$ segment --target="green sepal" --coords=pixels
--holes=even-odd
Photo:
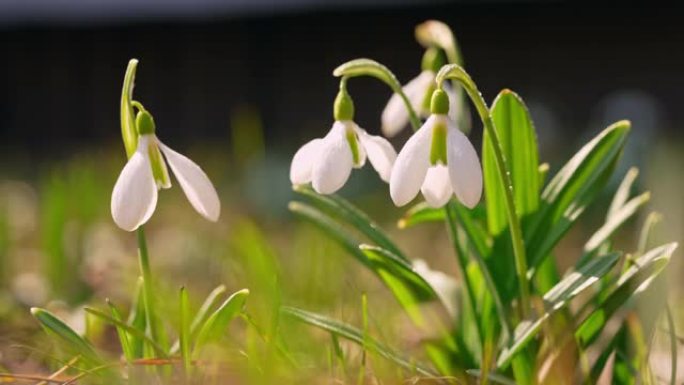
[[[449,98],[445,91],[441,89],[436,89],[432,94],[431,100],[431,104],[430,109],[433,114],[439,114],[446,115],[449,111]]]
[[[135,122],[137,131],[139,135],[154,134],[156,128],[154,120],[152,116],[148,111],[144,110],[139,110],[136,116]]]
[[[439,121],[433,128],[430,156],[430,161],[432,165],[437,165],[435,164],[441,163],[446,166],[447,162],[447,146],[446,142],[447,138],[447,127],[445,123]]]
[[[341,88],[336,97],[334,104],[334,119],[337,121],[349,121],[354,119],[354,105],[352,100],[346,89]]]

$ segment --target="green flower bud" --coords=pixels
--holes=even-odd
[[[421,69],[424,71],[431,71],[437,73],[446,62],[443,52],[441,49],[435,47],[431,47],[425,50],[422,60]]]
[[[154,120],[151,114],[145,110],[139,110],[136,117],[136,124],[137,130],[139,135],[154,134],[155,132],[155,125]]]
[[[431,106],[431,112],[434,114],[439,114],[444,115],[449,112],[449,98],[445,91],[441,89],[437,89],[432,93]]]
[[[334,119],[337,121],[344,121],[353,120],[354,116],[354,105],[352,100],[350,96],[347,92],[342,86],[336,97],[334,104]]]

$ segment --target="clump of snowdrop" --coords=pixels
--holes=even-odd
[[[353,102],[346,89],[346,79],[343,79],[334,106],[334,122],[326,137],[314,139],[303,145],[295,154],[292,161],[290,171],[290,180],[295,185],[311,183],[314,190],[321,194],[331,194],[343,187],[350,175],[352,169],[362,167],[368,159],[383,181],[389,182],[392,167],[397,155],[391,144],[385,139],[379,136],[370,135],[353,121],[354,117],[354,107]]]
[[[454,193],[466,207],[473,208],[480,201],[483,185],[482,169],[476,151],[466,136],[460,131],[455,122],[447,115],[450,108],[449,96],[444,90],[438,89],[433,92],[431,103],[431,115],[406,143],[397,158],[390,179],[390,194],[393,201],[399,207],[411,202],[420,190],[428,204],[433,207],[440,207],[445,205]]]
[[[197,212],[210,221],[217,221],[220,213],[220,203],[217,193],[208,177],[200,167],[187,157],[173,150],[162,143],[155,134],[155,125],[152,115],[144,109],[140,109],[137,114],[135,122],[138,136],[137,148],[123,169],[114,187],[111,202],[111,211],[113,219],[119,227],[127,231],[133,231],[143,224],[147,222],[155,210],[158,196],[158,190],[171,187],[167,164],[171,169],[188,199]]]
[[[414,110],[422,117],[428,117],[430,114],[430,105],[432,92],[435,90],[435,80],[436,74],[444,63],[443,52],[439,49],[433,47],[426,50],[422,61],[422,70],[420,74],[403,86],[402,89]],[[381,115],[381,126],[383,134],[388,137],[392,137],[396,135],[409,124],[409,113],[401,97],[398,93],[393,93]],[[458,109],[459,104],[454,89],[445,83],[444,89],[449,96],[450,105],[449,114],[451,118],[455,121],[459,112]]]

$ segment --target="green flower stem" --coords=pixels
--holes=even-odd
[[[401,85],[394,74],[388,68],[382,64],[370,59],[362,58],[349,61],[339,66],[333,71],[333,75],[337,77],[342,77],[346,87],[346,78],[362,76],[370,76],[382,81],[391,88],[393,92],[397,93],[401,98],[405,105],[409,114],[410,124],[415,132],[419,129],[422,123],[416,112],[411,105],[410,101],[403,91]]]
[[[140,226],[137,231],[138,251],[139,263],[143,278],[143,295],[147,326],[150,336],[153,340],[164,348],[166,348],[165,344],[163,344],[164,338],[160,333],[158,322],[156,314],[152,275],[149,261],[149,257],[146,239],[143,226]]]
[[[529,285],[527,275],[527,265],[526,254],[520,222],[516,212],[515,203],[512,188],[512,180],[506,163],[498,136],[488,107],[475,83],[462,67],[452,64],[443,67],[436,76],[437,87],[442,88],[444,80],[449,79],[457,81],[461,84],[474,104],[483,123],[485,129],[491,140],[495,156],[497,169],[503,182],[506,202],[507,216],[512,242],[517,276],[520,293],[520,306],[522,318],[527,318],[530,312]]]
[[[468,263],[467,258],[467,254],[465,249],[458,238],[457,223],[456,217],[451,208],[454,202],[449,202],[444,208],[446,216],[447,228],[457,256],[459,272],[464,283],[463,288],[467,294],[464,297],[465,303],[469,310],[475,318],[476,328],[478,335],[478,340],[483,348],[484,346],[484,338],[481,324],[478,321],[479,317],[477,315],[475,305],[475,299],[470,280],[467,274],[467,267]]]

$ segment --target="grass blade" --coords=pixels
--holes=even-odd
[[[214,289],[207,297],[193,319],[190,329],[190,341],[194,341],[200,328],[202,327],[211,314],[210,312],[219,302],[221,297],[225,294],[226,290],[225,285],[220,285]],[[180,350],[180,341],[176,340],[172,346],[169,353],[171,355],[177,354]]]
[[[619,258],[619,253],[612,253],[592,259],[589,263],[569,275],[562,279],[557,285],[544,295],[543,299],[547,311],[534,321],[524,321],[520,323],[516,329],[514,341],[508,348],[504,349],[498,359],[497,364],[499,369],[505,369],[513,358],[539,333],[544,323],[553,315],[568,304],[572,299],[596,282],[609,271],[617,262]]]
[[[364,346],[364,337],[363,332],[354,327],[336,320],[314,313],[291,307],[283,307],[282,312],[286,315],[290,316],[300,321],[327,331],[337,336],[344,338],[361,346]],[[427,368],[421,365],[416,364],[404,358],[399,354],[378,342],[370,337],[365,336],[365,346],[370,351],[381,356],[411,372],[416,371],[421,374],[426,376],[437,377],[438,375]]]
[[[95,308],[86,307],[84,311],[101,319],[115,327],[120,328],[124,330],[131,335],[135,336],[153,348],[157,355],[163,358],[168,358],[168,355],[164,349],[143,331],[125,323]]]
[[[100,365],[104,362],[99,356],[91,344],[72,329],[60,319],[48,311],[44,309],[33,307],[31,310],[32,315],[36,318],[47,333],[57,337],[64,343],[63,345],[74,355],[80,355],[91,365]]]
[[[362,211],[344,199],[336,195],[320,195],[313,191],[310,187],[304,186],[294,186],[294,191],[308,198],[318,208],[334,218],[347,223],[378,245],[398,256],[405,261],[409,260],[394,243],[380,228],[377,224]]]
[[[186,376],[189,375],[191,368],[191,360],[189,347],[190,343],[190,315],[188,295],[185,287],[181,287],[179,296],[180,318],[180,330],[179,337],[181,356],[185,371]]]
[[[444,210],[440,208],[432,208],[425,202],[420,202],[406,211],[403,217],[397,223],[398,228],[405,229],[415,226],[422,223],[431,222],[441,222],[446,219]]]
[[[224,333],[230,321],[239,315],[243,308],[246,300],[249,293],[249,289],[243,289],[232,294],[207,320],[199,331],[195,343],[194,350],[197,351],[206,344],[218,341]]]
[[[416,273],[408,262],[391,251],[377,246],[362,245],[328,216],[314,207],[298,202],[290,202],[289,209],[296,215],[314,224],[328,236],[339,244],[351,255],[377,275],[394,295],[397,300],[417,324],[422,324],[423,320],[420,314],[415,308],[415,304],[419,302],[438,300],[437,295],[428,283]]]
[[[117,333],[124,356],[129,363],[135,359],[135,355],[132,347],[130,343],[130,337],[125,328],[117,325],[116,326]],[[122,318],[120,313],[114,304],[108,299],[106,301],[109,307],[112,318],[119,322],[123,324]]]
[[[525,229],[525,239],[528,250],[531,273],[550,253],[559,240],[572,226],[585,209],[595,198],[610,178],[624,146],[631,124],[627,121],[620,121],[608,127],[578,151],[561,169],[552,179],[542,193],[539,210],[533,215]]]
[[[629,301],[634,295],[645,290],[655,277],[664,269],[677,246],[677,243],[670,243],[651,250],[636,260],[634,264],[621,275],[609,295],[599,302],[598,307],[582,321],[575,334],[581,347],[585,348],[593,342],[600,333],[607,322],[619,308]]]
[[[642,207],[650,200],[650,192],[646,192],[634,198],[619,208],[615,209],[606,221],[604,225],[598,230],[594,234],[584,246],[584,250],[585,256],[589,256],[597,250],[598,250],[600,246],[609,240],[614,233]],[[582,256],[584,260],[586,257]]]

